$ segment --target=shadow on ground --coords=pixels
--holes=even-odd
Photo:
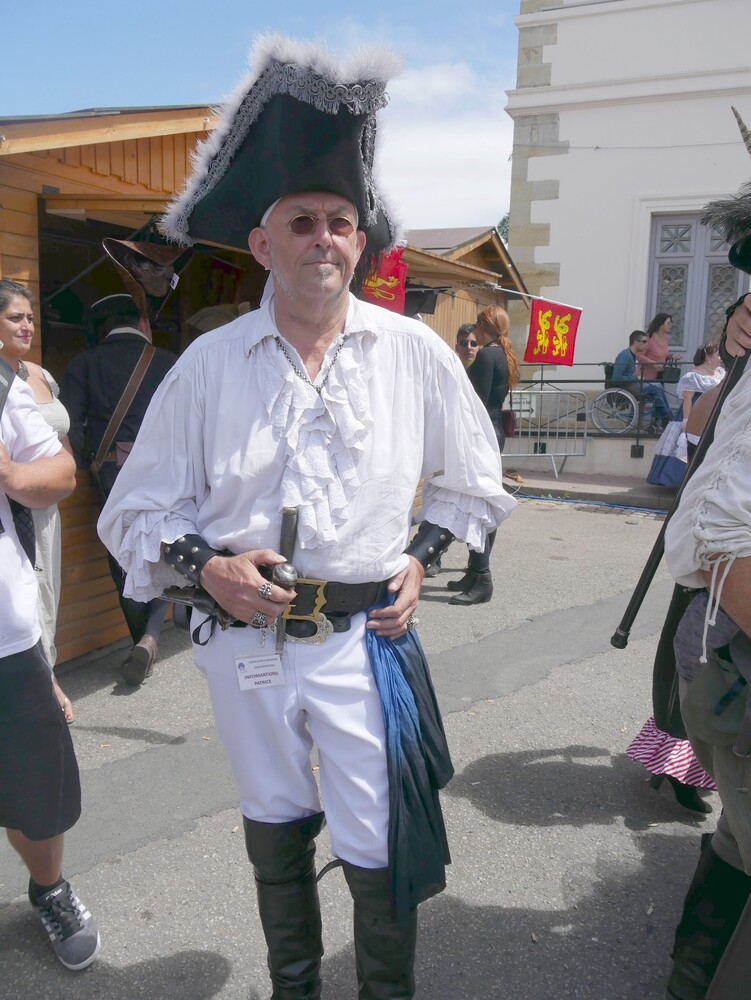
[[[612,823],[615,817],[622,817],[627,828],[637,831],[646,829],[658,822],[682,822],[695,827],[702,824],[707,817],[689,811],[678,805],[667,790],[656,794],[647,784],[648,773],[623,754],[613,755],[606,749],[579,744],[552,749],[521,751],[488,755],[473,762],[460,774],[456,775],[445,791],[445,795],[464,798],[494,821],[529,827],[568,825],[576,827]]]

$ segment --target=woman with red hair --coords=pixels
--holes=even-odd
[[[504,449],[505,437],[501,421],[501,407],[509,391],[517,385],[519,380],[518,363],[508,336],[509,318],[505,308],[492,304],[479,313],[473,332],[480,348],[474,361],[466,371],[477,394],[487,409],[496,434],[500,451]],[[489,602],[493,593],[493,586],[490,565],[490,555],[495,539],[495,530],[488,535],[484,551],[480,553],[470,551],[468,568],[461,580],[448,582],[448,590],[460,591],[449,602],[456,605],[470,605]]]

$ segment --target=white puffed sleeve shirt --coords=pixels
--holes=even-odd
[[[725,402],[716,424],[714,439],[701,465],[686,485],[678,508],[668,524],[665,536],[665,554],[670,572],[678,582],[686,586],[702,587],[706,584],[699,570],[713,571],[711,608],[721,597],[721,581],[735,558],[751,556],[751,367],[749,367]]]
[[[19,542],[6,494],[0,489],[0,521],[4,529],[0,535],[0,658],[31,649],[39,639],[41,632],[37,614],[37,582],[34,569]],[[12,461],[21,463],[54,456],[61,450],[59,439],[44,419],[29,387],[16,377],[11,384],[6,403],[0,418],[0,438],[7,449]]]
[[[492,426],[454,352],[426,325],[351,298],[344,332],[330,347],[319,374],[320,393],[296,375],[276,340],[272,295],[260,309],[197,339],[168,374],[152,400],[133,450],[120,473],[99,521],[99,536],[127,572],[126,595],[144,601],[158,595],[164,587],[185,582],[160,559],[160,546],[186,533],[199,533],[211,546],[236,553],[263,548],[278,549],[283,506],[299,508],[295,566],[304,577],[350,583],[386,580],[407,566],[406,547],[416,489],[423,478],[421,518],[445,527],[477,551],[516,504],[501,484],[501,460]],[[288,355],[302,372],[305,368],[293,348],[285,343]]]

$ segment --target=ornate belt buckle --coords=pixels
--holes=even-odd
[[[294,612],[295,603],[288,605],[282,615],[286,619],[293,620],[310,621],[319,624],[319,618],[322,618],[321,612],[326,602],[324,591],[327,581],[303,578],[298,578],[296,585],[310,585],[317,588],[313,609],[310,614],[300,614]],[[298,639],[293,641],[311,641],[312,637],[309,639],[304,640]]]
[[[315,619],[310,616],[293,616],[298,620],[314,621],[316,627],[316,631],[313,635],[305,637],[297,637],[287,632],[285,635],[285,642],[319,645],[325,642],[333,633],[333,624],[320,612]],[[270,626],[271,631],[276,635],[277,621]]]

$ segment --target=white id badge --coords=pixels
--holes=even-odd
[[[254,651],[235,657],[239,686],[241,690],[248,690],[285,684],[280,655],[273,652]]]

